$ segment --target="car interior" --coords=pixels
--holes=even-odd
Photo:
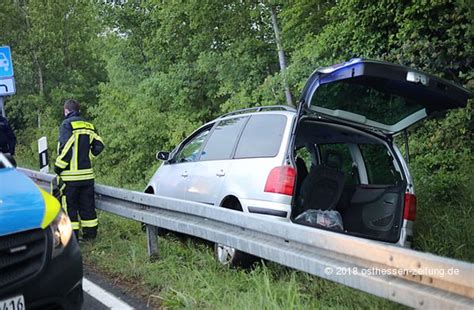
[[[406,182],[399,164],[386,142],[380,137],[350,127],[308,118],[302,120],[298,126],[294,148],[295,162],[297,173],[292,209],[292,220],[297,223],[322,228],[326,227],[299,220],[298,216],[309,210],[337,211],[342,218],[343,232],[372,239],[394,242],[398,241],[402,219],[403,199],[406,187]]]

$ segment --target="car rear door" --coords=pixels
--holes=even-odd
[[[354,59],[345,63],[319,69],[314,72],[306,84],[301,99],[304,103],[305,113],[314,113],[329,119],[333,119],[384,132],[386,134],[394,134],[404,130],[435,112],[454,108],[465,107],[468,99],[474,97],[472,92],[450,82],[407,67],[386,62],[361,59]]]

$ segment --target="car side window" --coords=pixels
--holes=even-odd
[[[394,160],[392,156],[388,152],[385,146],[381,144],[360,144],[359,147],[363,156],[369,180],[369,184],[383,184],[388,185],[397,184],[402,179],[400,173],[396,169],[394,165]]]
[[[193,162],[199,159],[200,154],[202,146],[210,132],[210,128],[207,128],[199,133],[193,138],[185,144],[177,154],[174,162],[176,163],[189,162]]]
[[[304,162],[307,169],[307,171],[309,171],[313,162],[311,153],[309,151],[306,147],[300,147],[296,152],[295,157],[297,158],[301,158]]]
[[[320,144],[318,145],[322,160],[323,164],[329,165],[332,160],[328,154],[329,153],[334,153],[339,154],[342,166],[337,169],[344,171],[346,178],[345,183],[351,185],[360,184],[360,179],[356,167],[357,167],[353,159],[347,144],[343,143],[334,143],[332,144]]]
[[[284,115],[253,115],[246,125],[238,144],[234,158],[248,158],[269,157],[273,157],[277,155],[280,148],[286,125],[287,119]]]
[[[220,121],[213,131],[201,155],[200,160],[222,160],[230,158],[234,149],[235,145],[242,128],[246,121],[248,117],[238,117]]]

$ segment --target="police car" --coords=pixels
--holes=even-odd
[[[60,203],[51,195],[40,188],[31,180],[19,171],[9,162],[4,154],[0,153],[0,310],[20,310],[36,308],[47,308],[80,309],[83,302],[82,279],[83,274],[82,259],[77,241],[73,236],[71,224],[67,215],[61,208]]]

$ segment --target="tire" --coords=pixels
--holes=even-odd
[[[234,268],[238,267],[243,268],[250,268],[259,258],[223,244],[215,243],[214,246],[214,256],[217,262],[218,262],[222,265]],[[230,205],[225,204],[221,207],[236,210],[242,210],[241,206],[239,202],[234,200]]]
[[[217,261],[222,265],[234,268],[240,267],[241,268],[250,268],[257,260],[258,262],[258,257],[248,254],[231,247],[226,246],[222,244],[214,243],[214,256]]]

